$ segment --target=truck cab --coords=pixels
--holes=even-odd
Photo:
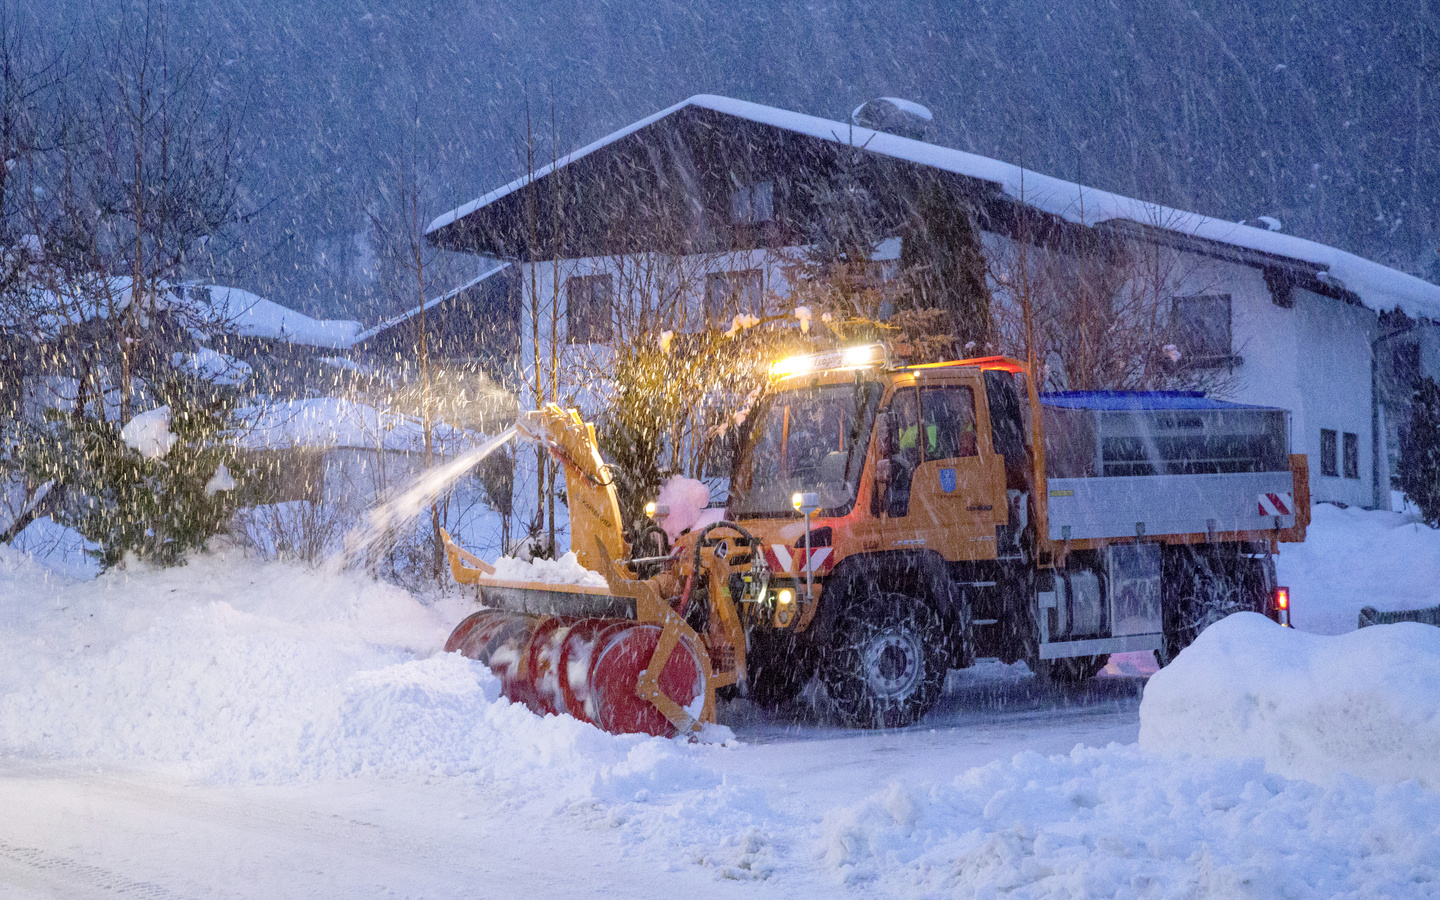
[[[763,704],[785,700],[818,670],[843,716],[858,725],[907,725],[934,704],[946,668],[970,666],[978,655],[1025,661],[1042,677],[1067,682],[1089,677],[1113,651],[1152,650],[1165,663],[1220,612],[1248,608],[1278,616],[1272,553],[1279,541],[1302,539],[1306,516],[1297,512],[1302,472],[1270,417],[1263,462],[1231,461],[1252,471],[1230,471],[1177,442],[1178,464],[1144,431],[1165,417],[1136,400],[1120,415],[1094,414],[1095,428],[1068,427],[1084,417],[1084,398],[1070,397],[1062,415],[1051,414],[1018,361],[995,357],[919,365],[896,363],[878,346],[783,360],[772,367],[772,390],[749,412],[732,467],[728,515],[757,537],[777,585],[789,585],[800,607],[779,629],[774,618],[758,617],[749,634],[751,695]],[[1065,464],[1092,457],[1100,468],[1047,472],[1046,453]],[[1232,430],[1254,418],[1236,408],[1213,420]],[[1289,516],[1265,516],[1264,496],[1278,495]],[[817,507],[809,517],[797,512],[792,499],[812,493]],[[1106,469],[1105,447],[1135,458]],[[1203,447],[1237,445],[1221,433]],[[1050,504],[1057,504],[1067,524],[1052,523]],[[1135,431],[1128,443],[1103,429]],[[1167,518],[1179,503],[1187,515]]]

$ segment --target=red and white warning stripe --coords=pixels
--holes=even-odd
[[[1284,516],[1293,514],[1294,503],[1292,493],[1266,493],[1258,495],[1258,504],[1259,514],[1263,516]]]
[[[812,548],[807,566],[802,559],[805,555],[804,548],[792,548],[782,544],[771,544],[766,549],[767,562],[776,573],[804,575],[807,571],[822,574],[829,569],[828,565],[833,547]]]

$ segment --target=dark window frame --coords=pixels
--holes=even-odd
[[[765,180],[737,186],[731,192],[730,198],[731,224],[739,226],[763,224],[774,220],[774,181]]]
[[[1320,467],[1322,476],[1339,477],[1338,452],[1339,439],[1337,429],[1321,429],[1320,445]]]
[[[920,405],[919,410],[920,417],[919,432],[923,433],[933,424],[936,428],[936,446],[932,448],[927,434],[919,443],[923,462],[969,458],[979,455],[975,391],[970,385],[924,385],[919,388]],[[944,398],[951,394],[963,397],[965,405],[960,408],[961,419],[953,422],[944,422],[945,414],[956,410],[944,406]],[[958,430],[947,431],[942,425],[959,426]],[[968,425],[968,443],[965,429]],[[945,454],[944,450],[955,450]]]
[[[1231,293],[1176,296],[1172,298],[1169,323],[1172,341],[1182,354],[1178,363],[1181,367],[1211,367],[1232,364],[1236,358],[1234,353],[1233,304]],[[1216,307],[1223,305],[1223,316],[1211,309],[1207,315],[1206,307]]]
[[[1343,467],[1344,477],[1351,479],[1359,479],[1359,437],[1357,433],[1344,432],[1342,449],[1343,455]]]
[[[613,307],[614,290],[613,277],[609,272],[596,274],[571,276],[566,279],[566,342],[570,344],[603,343],[612,340],[614,336]]]

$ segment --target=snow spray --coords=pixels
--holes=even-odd
[[[512,425],[481,446],[471,449],[445,464],[422,473],[401,495],[371,510],[364,523],[344,536],[341,564],[363,563],[369,559],[375,549],[395,527],[415,517],[455,481],[516,435],[516,427]]]

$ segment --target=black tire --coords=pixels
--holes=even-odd
[[[920,719],[937,702],[944,682],[948,655],[941,620],[934,610],[914,597],[894,592],[872,592],[840,617],[821,671],[829,694],[843,720],[854,727],[875,728],[905,727]]]
[[[814,661],[808,642],[801,640],[792,632],[778,632],[765,629],[757,629],[751,632],[746,657],[747,695],[752,702],[765,709],[774,709],[792,701],[798,696],[814,673]]]
[[[1096,656],[1088,656],[1036,661],[1033,667],[1038,678],[1044,683],[1059,687],[1075,687],[1087,681],[1103,668],[1109,660],[1109,654]]]
[[[1200,559],[1196,564],[1188,567],[1174,587],[1173,601],[1164,619],[1163,648],[1154,652],[1157,664],[1163,667],[1169,664],[1209,626],[1234,613],[1253,610],[1255,605],[1240,574],[1222,562]]]

